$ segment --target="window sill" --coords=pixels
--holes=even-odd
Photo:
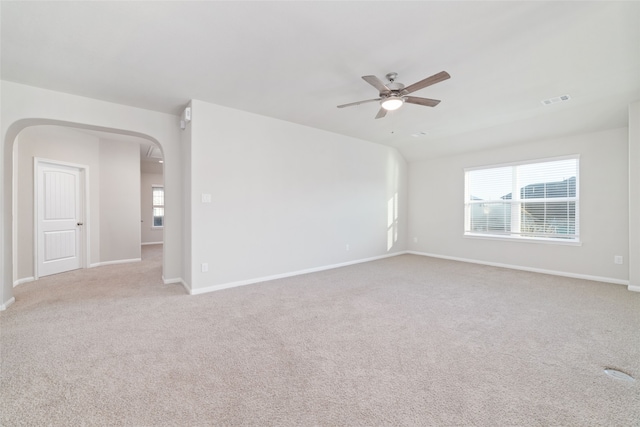
[[[489,235],[469,233],[465,233],[463,237],[471,239],[490,240],[506,241],[522,243],[547,244],[571,246],[582,246],[582,242],[579,240],[570,240],[564,239],[544,238],[524,237],[512,236],[503,236]]]

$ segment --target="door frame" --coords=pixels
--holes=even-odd
[[[88,268],[90,256],[90,234],[88,230],[90,225],[89,216],[89,167],[85,165],[38,157],[33,157],[33,172],[34,176],[33,185],[33,231],[33,274],[34,280],[38,280],[39,276],[38,258],[39,250],[39,222],[38,217],[40,186],[38,174],[40,165],[47,165],[69,167],[75,168],[79,170],[80,183],[79,184],[80,188],[79,195],[80,215],[83,220],[83,226],[80,231],[80,247],[78,252],[80,260],[80,268],[84,269]]]

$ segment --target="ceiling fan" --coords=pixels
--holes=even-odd
[[[408,96],[411,93],[440,82],[450,78],[450,76],[445,70],[431,76],[406,87],[401,83],[396,82],[397,73],[393,72],[386,74],[386,78],[390,82],[386,84],[374,75],[362,76],[365,81],[375,87],[379,92],[378,98],[339,105],[336,107],[341,108],[358,105],[369,102],[380,101],[381,107],[375,118],[377,119],[385,117],[388,111],[396,110],[402,106],[405,102],[420,105],[434,107],[440,103],[440,100]]]

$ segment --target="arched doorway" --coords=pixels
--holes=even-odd
[[[83,139],[97,141],[88,151],[93,150],[98,157],[107,153],[116,145],[121,149],[128,144],[135,144],[138,164],[136,183],[140,187],[141,173],[140,161],[151,146],[159,159],[152,160],[160,165],[161,183],[164,187],[164,177],[162,164],[158,162],[164,158],[163,149],[157,140],[144,134],[107,128],[43,119],[28,119],[14,123],[9,129],[5,143],[5,182],[5,190],[11,188],[11,210],[13,219],[8,225],[6,218],[4,223],[5,237],[5,248],[8,239],[11,243],[10,262],[11,285],[27,282],[38,275],[24,271],[35,272],[35,266],[33,262],[35,247],[28,244],[34,242],[33,233],[25,238],[21,229],[33,228],[33,206],[28,206],[31,212],[31,216],[24,221],[24,206],[20,206],[21,197],[33,200],[33,181],[34,171],[33,167],[25,173],[26,169],[19,166],[21,155],[32,158],[33,143],[28,149],[21,145],[21,135],[38,130],[47,130],[56,129],[62,133],[82,135],[76,140],[81,143]],[[117,259],[96,256],[95,247],[92,255],[91,248],[86,252],[93,258],[88,260],[87,266],[94,266],[110,262],[135,261],[135,257]],[[65,157],[55,155],[61,145],[51,144],[44,153],[45,158]],[[6,297],[13,293],[8,293],[6,283],[4,289],[4,302],[13,300]],[[114,186],[111,186],[111,197],[118,197],[117,191],[113,191]],[[140,218],[140,209],[135,213],[139,224]],[[99,248],[95,239],[89,239],[93,245]],[[118,169],[121,165],[112,165],[111,169]],[[138,196],[136,203],[140,207],[141,200]],[[6,262],[8,258],[5,251],[5,266],[10,266]],[[73,144],[65,146],[73,151]],[[23,182],[26,175],[32,179]],[[111,161],[108,154],[105,163]],[[95,223],[94,235],[98,228]],[[4,213],[8,212],[5,205]],[[138,239],[138,249],[141,244]],[[42,141],[38,146],[43,147]],[[103,183],[102,187],[109,186]],[[99,181],[94,177],[93,181]],[[112,250],[118,251],[117,247]],[[7,276],[5,271],[5,281]]]

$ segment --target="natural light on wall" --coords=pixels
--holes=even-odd
[[[465,169],[465,235],[565,242],[579,242],[579,160],[577,155],[569,157],[522,163]]]
[[[397,240],[398,238],[398,193],[395,193],[393,197],[388,200],[387,205],[388,203],[387,240],[387,250],[389,251]]]

